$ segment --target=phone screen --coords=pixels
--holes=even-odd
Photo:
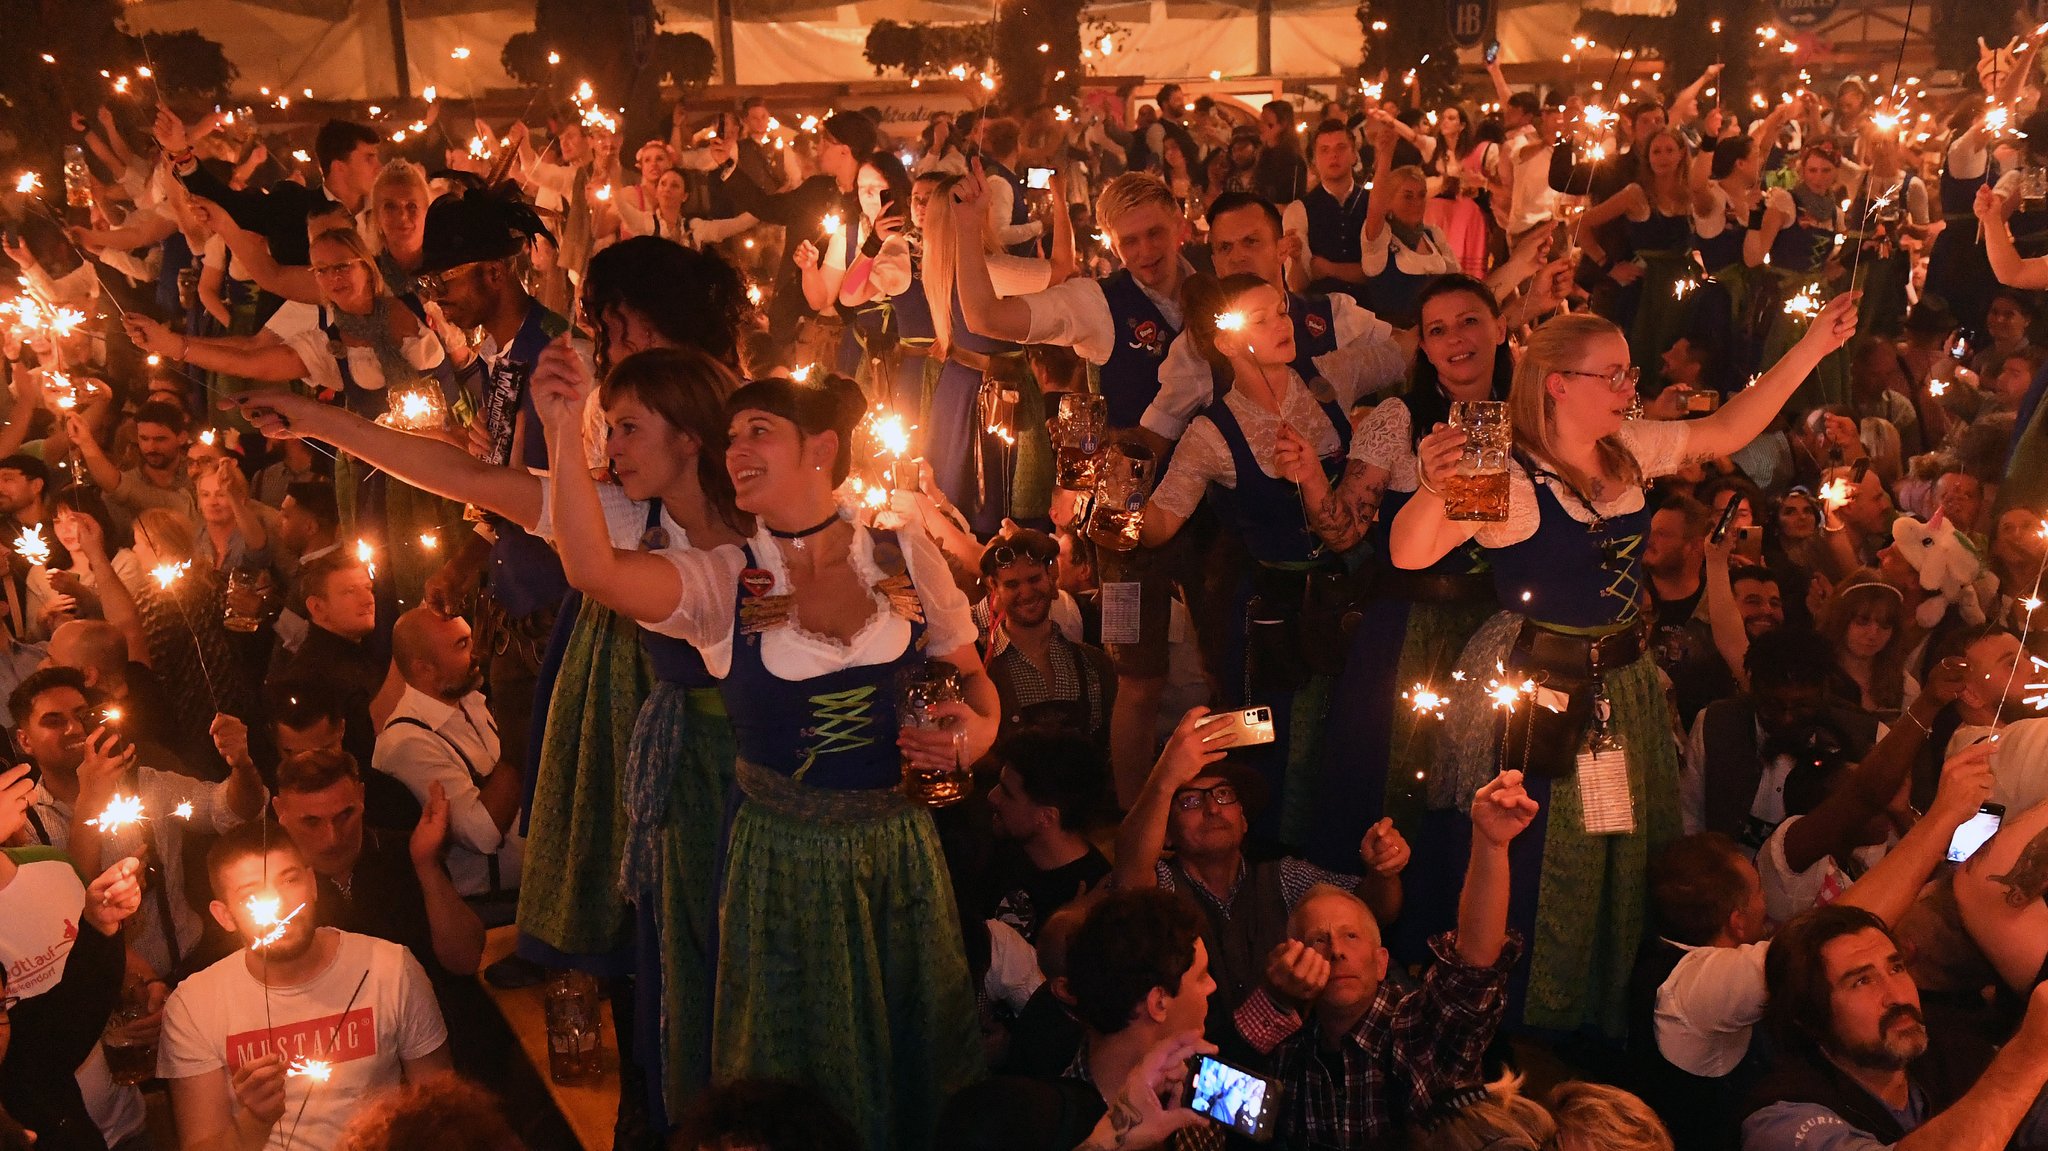
[[[1050,181],[1054,171],[1050,168],[1040,167],[1032,167],[1027,169],[1027,188],[1033,190],[1045,190],[1050,188]]]
[[[1233,1130],[1255,1139],[1271,1138],[1277,1101],[1275,1088],[1269,1080],[1208,1056],[1198,1056],[1190,1086],[1190,1108]]]
[[[1959,826],[1953,835],[1947,853],[1949,862],[1964,863],[1994,835],[2002,823],[2003,807],[1997,804],[1986,804],[1970,819]]]
[[[1491,65],[1497,61],[1500,49],[1500,41],[1494,40],[1486,45],[1484,53],[1484,62]]]

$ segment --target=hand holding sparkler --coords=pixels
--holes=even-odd
[[[1937,792],[1924,817],[1941,829],[1944,840],[1958,827],[1977,814],[1984,802],[1990,798],[1994,781],[1992,762],[2000,746],[1996,738],[1973,744],[1944,761],[1937,785]]]
[[[173,333],[164,325],[145,316],[129,314],[122,317],[124,327],[132,343],[145,352],[174,359],[182,359],[184,354],[189,348],[189,340],[182,335]]]
[[[1982,225],[2007,227],[2016,205],[2015,199],[1998,193],[1993,186],[1987,183],[1979,188],[1973,204],[1973,212]]]
[[[240,1107],[267,1128],[282,1120],[286,1110],[285,1084],[287,1073],[287,1061],[275,1050],[244,1061],[231,1075],[231,1090]]]
[[[581,426],[587,398],[595,383],[579,355],[564,335],[555,339],[543,351],[536,363],[530,384],[536,408],[549,432],[563,437],[564,442],[580,442]]]
[[[815,244],[807,239],[799,242],[792,252],[792,261],[800,271],[812,271],[820,267],[821,253]]]
[[[142,892],[141,874],[143,870],[140,858],[128,857],[117,861],[98,876],[87,889],[81,917],[103,935],[111,937],[118,933],[123,922],[139,910]]]
[[[1282,423],[1276,435],[1274,451],[1274,463],[1280,478],[1304,487],[1311,485],[1325,488],[1327,481],[1315,449],[1289,425]]]
[[[190,149],[186,126],[167,105],[159,105],[152,126],[154,138],[167,155],[177,155]]]
[[[1854,337],[1858,324],[1858,309],[1862,292],[1852,291],[1839,294],[1818,310],[1801,340],[1801,344],[1810,344],[1823,357],[1842,347]]]

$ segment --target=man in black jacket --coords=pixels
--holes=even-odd
[[[180,180],[192,194],[218,203],[240,227],[264,236],[277,263],[288,266],[306,266],[310,261],[306,217],[325,202],[340,203],[353,218],[367,210],[371,188],[381,165],[378,134],[366,126],[342,120],[329,120],[316,135],[314,152],[324,182],[316,188],[284,180],[263,191],[237,191],[228,187],[218,176],[197,163],[185,126],[168,107],[158,108],[154,135],[172,162]]]
[[[1989,1047],[1965,1035],[1928,1031],[1915,985],[1884,922],[1866,910],[1834,905],[1799,916],[1776,934],[1765,968],[1770,999],[1765,1020],[1784,1049],[1784,1057],[1754,1092],[1743,1128],[1744,1151],[1846,1151],[1882,1145],[1904,1151],[1990,1151],[2007,1146],[2040,1146],[2048,1128],[2040,1093],[2048,1080],[2048,993],[2037,983],[2018,1034],[1994,1056]]]

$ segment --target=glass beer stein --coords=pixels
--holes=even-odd
[[[1060,397],[1054,432],[1057,455],[1057,486],[1072,491],[1089,491],[1095,486],[1097,461],[1102,449],[1107,417],[1106,398],[1092,393],[1070,392]]]
[[[1087,529],[1089,536],[1098,546],[1117,551],[1131,551],[1139,545],[1144,503],[1149,494],[1156,469],[1156,460],[1149,449],[1137,444],[1116,443],[1106,447],[1097,459],[1094,505]]]
[[[898,723],[901,728],[920,730],[943,730],[948,720],[936,712],[936,705],[964,700],[960,674],[949,664],[930,662],[905,674],[898,687]],[[903,790],[909,798],[930,807],[945,807],[965,799],[972,791],[972,778],[968,765],[956,762],[950,769],[933,769],[915,765],[906,757],[903,761]]]
[[[1461,401],[1451,404],[1451,422],[1468,436],[1455,473],[1447,481],[1443,495],[1448,520],[1473,522],[1503,522],[1507,519],[1509,496],[1507,463],[1512,433],[1507,403],[1500,401]]]

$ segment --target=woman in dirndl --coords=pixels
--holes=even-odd
[[[740,508],[757,516],[758,530],[744,547],[644,551],[615,548],[604,533],[595,481],[575,469],[556,468],[551,479],[559,547],[571,582],[660,632],[690,642],[720,682],[738,750],[735,769],[742,799],[729,834],[720,918],[712,1052],[716,1079],[790,1077],[814,1083],[851,1119],[871,1151],[925,1146],[943,1100],[979,1074],[981,1060],[974,995],[948,875],[930,813],[899,790],[905,769],[952,772],[986,752],[998,727],[999,702],[977,659],[973,618],[937,547],[913,521],[891,531],[864,525],[834,495],[850,471],[852,434],[866,407],[857,384],[835,376],[818,388],[772,378],[743,386],[728,400],[731,440],[725,456]],[[934,706],[950,729],[898,729],[895,683],[929,658],[958,673],[965,702]],[[551,352],[533,381],[556,451],[567,450],[582,430],[577,380]]]
[[[1588,210],[1579,225],[1582,241],[1595,261],[1605,261],[1593,237],[1611,220],[1624,217],[1634,258],[1644,273],[1617,295],[1617,312],[1609,318],[1628,327],[1628,339],[1645,388],[1653,394],[1662,389],[1661,356],[1686,333],[1701,270],[1692,253],[1701,219],[1711,228],[1721,204],[1713,197],[1710,179],[1711,157],[1695,160],[1678,133],[1668,130],[1654,134],[1644,147],[1636,178],[1602,203]]]
[[[1535,330],[1517,366],[1509,402],[1513,437],[1506,518],[1493,524],[1451,520],[1442,493],[1455,478],[1465,432],[1441,424],[1420,442],[1418,490],[1394,519],[1390,542],[1394,564],[1418,571],[1474,540],[1486,551],[1503,611],[1478,630],[1458,663],[1464,680],[1451,684],[1439,766],[1466,797],[1503,768],[1524,770],[1543,811],[1533,834],[1520,839],[1510,917],[1534,942],[1530,965],[1511,985],[1511,1013],[1525,1027],[1625,1035],[1627,981],[1645,926],[1645,873],[1651,854],[1679,832],[1678,765],[1658,669],[1644,641],[1642,545],[1653,510],[1644,498],[1644,484],[1700,459],[1729,454],[1762,432],[1813,367],[1854,334],[1857,300],[1848,294],[1827,305],[1787,356],[1717,412],[1692,422],[1629,419],[1637,374],[1622,330],[1589,314],[1560,317]]]

